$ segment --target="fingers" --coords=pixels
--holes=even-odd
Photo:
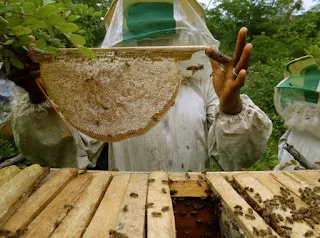
[[[242,69],[239,73],[237,78],[232,82],[231,86],[231,90],[235,92],[239,90],[240,90],[240,89],[244,84],[246,76],[246,70],[244,69]]]
[[[207,48],[205,51],[206,54],[209,58],[214,60],[220,63],[221,64],[227,64],[231,62],[231,58],[221,52],[218,51],[214,48]]]
[[[246,36],[248,29],[246,27],[242,27],[239,32],[238,35],[236,46],[236,48],[232,59],[233,65],[234,68],[238,62],[239,61],[241,56],[246,43]]]
[[[247,70],[248,68],[249,61],[251,52],[253,47],[251,43],[248,43],[244,48],[240,59],[236,65],[235,67],[235,71],[236,73],[243,69]]]

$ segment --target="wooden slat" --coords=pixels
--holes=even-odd
[[[147,182],[148,178],[148,174],[131,174],[131,176],[127,192],[123,203],[121,207],[122,209],[118,221],[116,231],[125,234],[129,237],[141,238],[145,237],[146,206],[147,190],[148,183]],[[134,193],[138,195],[138,198],[133,198],[130,194]]]
[[[168,185],[162,183],[162,180],[168,180],[168,174],[165,172],[151,172],[149,178],[156,180],[152,183],[149,183],[147,199],[147,204],[153,204],[152,207],[147,209],[147,238],[172,238],[176,237],[175,226],[175,222],[171,198]],[[163,207],[168,207],[168,211],[162,211]],[[159,217],[154,215],[152,215],[156,213],[160,213]],[[162,193],[162,189],[165,189],[166,193]]]
[[[295,179],[287,174],[283,172],[274,172],[269,174],[274,178],[280,183],[282,184],[293,192],[295,195],[300,196],[299,188],[309,187],[310,186],[306,183]]]
[[[304,182],[310,185],[310,187],[319,186],[320,186],[320,182],[317,180],[320,179],[320,170],[318,171],[307,171],[301,172],[303,171],[295,172],[285,172],[285,173],[299,181]]]
[[[1,229],[8,231],[14,235],[18,230],[21,230],[31,223],[34,218],[49,204],[66,185],[77,173],[77,169],[63,169],[58,173],[52,177],[43,185],[30,196],[17,210],[10,218]]]
[[[67,238],[71,237],[75,238],[77,237],[81,237],[92,218],[110,182],[112,177],[110,173],[95,173],[91,182],[79,199],[76,203],[74,207],[54,232],[51,238]]]
[[[256,192],[257,193],[261,196],[262,201],[264,201],[268,199],[272,199],[275,195],[280,195],[280,192],[276,193],[273,193],[255,178],[249,175],[236,175],[234,177],[237,182],[242,188],[249,187],[253,188],[255,192],[248,192],[247,194],[250,196],[251,200],[255,201],[257,207],[263,208],[265,207],[263,203],[258,200],[255,196]],[[291,229],[292,227],[292,231],[290,234],[292,238],[295,237],[303,237],[306,232],[312,230],[309,226],[304,223],[298,223],[294,222],[296,223],[290,224]],[[290,208],[285,211],[279,208],[274,208],[272,212],[278,214],[280,214],[283,218],[290,217],[291,217]],[[288,225],[285,221],[281,221],[278,223],[276,223],[276,228],[280,230],[280,226],[283,225]]]
[[[21,205],[36,189],[41,181],[49,172],[49,168],[42,168],[42,174],[33,182],[27,189],[26,191],[23,191],[23,193],[8,210],[7,209],[4,213],[0,214],[0,227],[2,227],[14,213]],[[22,172],[21,172],[14,177],[7,183],[1,187],[6,192],[4,188],[7,186],[9,186],[10,182],[11,182],[18,177],[17,176],[21,175]],[[17,188],[16,187],[12,187],[12,189],[13,191],[8,192],[9,194],[13,192],[15,193],[17,192]],[[29,180],[28,183],[30,182]],[[1,228],[0,231],[2,230]]]
[[[37,238],[48,237],[53,233],[56,228],[62,221],[66,216],[70,210],[74,205],[92,179],[92,175],[87,173],[87,174],[80,175],[73,179],[49,205],[33,220],[27,228],[27,230],[23,236],[32,238],[37,237]]]
[[[98,237],[105,238],[109,237],[109,230],[115,230],[120,212],[121,212],[123,202],[127,191],[130,178],[130,174],[116,174],[113,178],[99,206],[94,216],[85,232],[83,236],[85,238],[91,237],[94,238],[100,238]]]
[[[267,188],[274,194],[279,194],[280,192],[280,188],[284,186],[273,178],[271,175],[265,174],[259,174],[257,173],[253,175],[255,178]],[[292,192],[289,196],[294,198],[296,207],[297,210],[301,208],[305,208],[309,207],[309,205],[300,199],[300,197],[293,193]],[[315,224],[314,227],[315,233],[316,231],[319,235],[320,233],[320,224]]]
[[[205,179],[204,175],[200,174],[188,173],[187,176],[184,172],[184,174],[169,174],[169,178],[174,182],[170,185],[170,189],[178,192],[171,197],[202,197],[207,196],[207,193],[205,192],[209,187],[205,180],[203,179]],[[190,178],[187,177],[190,176]],[[200,178],[198,177],[201,176]]]
[[[273,234],[279,237],[259,215],[253,210],[253,214],[256,219],[254,220],[249,220],[244,217],[246,216],[239,216],[234,214],[235,209],[233,208],[237,205],[241,206],[245,213],[251,207],[233,188],[222,176],[211,174],[206,175],[208,181],[211,185],[214,192],[219,195],[225,208],[229,211],[231,216],[238,222],[240,228],[245,232],[248,237],[254,237],[253,232],[253,227],[255,227],[259,230],[262,229],[264,230],[271,229]]]

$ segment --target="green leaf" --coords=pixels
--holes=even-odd
[[[6,49],[4,49],[3,52],[3,56],[8,58],[15,57],[15,55],[13,51]]]
[[[29,28],[21,26],[15,26],[14,28],[13,26],[13,31],[16,36],[18,36],[27,35],[32,33],[32,30]]]
[[[85,34],[87,32],[84,30],[80,30],[79,29],[78,34]]]
[[[4,43],[3,45],[9,45],[13,43],[14,39],[10,39],[5,42]]]
[[[8,59],[6,58],[4,61],[5,67],[5,71],[8,73],[10,70],[10,63]]]
[[[47,28],[47,24],[42,20],[41,20],[34,18],[26,18],[23,24],[26,26],[29,26],[30,28],[43,29]]]
[[[68,21],[71,22],[72,22],[78,19],[76,15],[71,15],[68,17]]]
[[[20,47],[21,46],[27,45],[33,42],[32,39],[31,39],[27,36],[22,36],[19,40]]]
[[[89,15],[92,15],[94,11],[94,10],[91,6],[87,11],[88,16]]]
[[[64,22],[64,20],[61,16],[56,13],[53,13],[49,15],[48,18],[49,22],[54,25],[58,25]]]
[[[100,12],[95,12],[91,15],[94,17],[101,17],[102,15],[102,13]]]
[[[14,16],[7,18],[9,28],[10,27],[14,27],[22,24],[23,22],[23,18],[21,16],[15,15]]]
[[[29,2],[25,2],[23,5],[23,8],[24,14],[28,15],[32,15],[36,14],[37,11],[36,7],[33,3]]]
[[[0,14],[7,13],[5,12],[9,12],[13,9],[12,8],[10,5],[6,4],[0,4]]]
[[[96,55],[94,51],[90,49],[83,46],[79,47],[78,49],[84,56],[92,58],[96,58]]]
[[[18,59],[16,58],[10,58],[10,60],[11,64],[15,66],[15,67],[19,69],[23,69],[24,67],[23,63]]]
[[[45,19],[49,17],[48,16],[52,13],[56,12],[56,8],[50,5],[46,5],[48,6],[43,6],[38,9],[38,14],[40,17]]]
[[[4,25],[7,25],[8,23],[8,21],[1,16],[0,17],[0,23],[4,23]]]
[[[44,0],[43,3],[43,5],[47,5],[55,2],[56,1],[50,0]]]
[[[85,45],[86,43],[86,42],[85,38],[77,34],[71,34],[70,37],[71,42],[76,45]]]
[[[46,46],[46,41],[43,39],[39,39],[38,41],[37,39],[36,47],[40,49],[44,49]]]
[[[49,46],[44,49],[44,50],[48,53],[55,56],[59,54],[59,52],[58,48],[51,46]]]
[[[64,15],[66,16],[64,17],[70,17],[68,16],[72,13],[70,12],[72,11],[69,10],[65,11]]]
[[[64,33],[71,33],[77,31],[79,28],[76,24],[72,23],[64,23],[60,25],[61,31]]]

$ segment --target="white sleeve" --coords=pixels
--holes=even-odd
[[[224,170],[228,171],[251,167],[260,157],[263,153],[268,140],[272,131],[272,125],[271,121],[263,111],[253,103],[247,95],[241,95],[242,105],[242,111],[236,115],[228,115],[220,112],[216,94],[212,93],[209,95],[207,108],[208,112],[209,131],[208,136],[208,146],[210,158]]]
[[[27,94],[12,108],[12,123],[14,138],[17,145],[20,151],[27,159],[33,163],[38,163],[43,166],[56,167],[73,167],[82,169],[95,167],[96,162],[103,147],[104,142],[100,142],[80,133],[70,126],[70,135],[62,138],[62,134],[67,130],[65,126],[58,115],[54,111],[48,101],[36,105],[31,103]]]

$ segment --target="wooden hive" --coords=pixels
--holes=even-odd
[[[2,237],[20,236],[25,237],[130,237],[136,238],[143,237],[169,238],[174,237],[320,237],[320,187],[320,171],[270,172],[191,173],[170,173],[159,171],[148,173],[136,173],[81,171],[74,169],[53,170],[39,183],[38,179],[34,184],[36,189],[29,189],[32,193],[26,193],[20,202],[11,207],[12,216],[3,221],[4,225],[0,228]]]

